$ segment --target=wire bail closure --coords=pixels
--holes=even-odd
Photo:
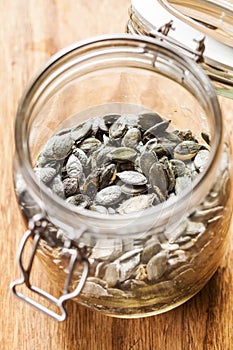
[[[46,229],[49,222],[46,218],[38,214],[29,220],[28,229],[23,236],[18,249],[17,261],[21,271],[22,277],[12,282],[10,288],[15,296],[49,316],[60,322],[64,321],[67,317],[67,312],[64,305],[67,300],[77,297],[82,290],[87,279],[89,268],[89,263],[87,258],[85,255],[85,248],[71,247],[71,241],[66,241],[64,247],[62,248],[62,252],[69,257],[69,261],[68,272],[65,283],[63,294],[58,299],[49,293],[35,286],[30,283],[30,277],[34,259],[40,241]],[[24,295],[17,291],[17,287],[24,284],[31,291],[45,298],[60,309],[60,313],[55,312],[47,307],[41,304],[30,297]],[[74,270],[77,263],[81,263],[83,266],[83,270],[78,284],[74,290],[70,292],[70,287]],[[33,239],[33,244],[28,266],[25,268],[22,262],[22,257],[26,244],[31,239]]]

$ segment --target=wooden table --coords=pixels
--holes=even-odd
[[[0,350],[66,350],[70,349],[87,350],[191,350],[233,350],[233,237],[228,254],[215,275],[205,288],[192,300],[172,311],[161,315],[142,319],[131,320],[113,319],[70,302],[68,304],[69,319],[63,323],[56,322],[14,298],[9,291],[9,283],[19,275],[15,254],[24,229],[22,219],[15,200],[12,182],[12,164],[14,148],[14,121],[18,102],[30,78],[47,59],[58,50],[77,40],[90,36],[103,33],[124,32],[128,14],[129,0],[24,0],[0,0],[0,49],[1,60],[0,71],[0,102],[1,110],[0,121],[1,179],[0,252],[1,269],[0,288]],[[227,126],[232,132],[233,122],[233,101],[220,99]],[[40,274],[37,266],[35,273]],[[50,283],[45,281],[45,288]]]

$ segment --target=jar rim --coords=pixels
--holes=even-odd
[[[204,189],[210,179],[208,171],[211,169],[216,169],[216,161],[220,156],[222,141],[222,117],[221,112],[215,91],[209,79],[200,66],[187,57],[182,56],[165,43],[141,35],[123,34],[107,34],[86,39],[72,44],[61,50],[49,59],[29,84],[22,97],[18,108],[15,125],[15,133],[16,159],[22,172],[24,179],[29,186],[31,191],[38,201],[40,207],[52,218],[55,213],[56,218],[55,221],[59,223],[64,222],[68,227],[72,221],[72,227],[76,219],[78,224],[83,223],[84,226],[95,227],[95,230],[103,232],[109,231],[109,224],[114,224],[113,233],[124,234],[124,230],[118,231],[124,225],[130,224],[139,217],[139,213],[120,215],[121,214],[108,215],[96,213],[86,209],[79,209],[67,203],[61,198],[49,192],[47,186],[39,181],[32,167],[30,160],[30,154],[28,142],[25,140],[26,136],[26,128],[29,126],[22,122],[22,118],[26,115],[27,105],[29,101],[29,97],[38,86],[43,79],[55,65],[70,54],[84,48],[87,50],[94,45],[106,43],[106,45],[116,45],[119,40],[128,44],[138,45],[142,49],[145,45],[149,45],[154,48],[159,47],[165,52],[169,52],[182,62],[199,80],[202,84],[208,97],[209,102],[213,108],[214,116],[218,132],[211,148],[211,154],[209,164],[198,179],[194,179],[192,188],[183,192],[181,196],[175,200],[169,200],[140,212],[140,220],[145,224],[148,220],[148,228],[151,224],[151,220],[159,215],[162,224],[169,217],[168,213],[172,211],[173,215],[177,213],[182,213],[184,207],[187,208],[191,191],[193,203],[197,203],[200,199],[200,188]],[[49,201],[51,204],[49,208],[45,208],[41,197]]]

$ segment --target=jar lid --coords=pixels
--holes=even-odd
[[[180,52],[192,58],[202,66],[213,82],[218,93],[228,97],[233,98],[233,3],[230,3],[226,0],[219,0],[217,4],[215,0],[191,0],[187,1],[177,0],[147,0],[145,3],[140,0],[131,0],[130,17],[127,27],[128,32],[146,35],[159,39],[174,47]]]

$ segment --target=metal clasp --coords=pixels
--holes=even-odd
[[[172,30],[176,29],[173,27],[173,20],[170,20],[170,21],[166,23],[158,29],[158,32],[166,36],[167,36],[169,32],[172,28]]]
[[[68,255],[69,259],[68,273],[66,279],[63,294],[58,298],[55,297],[42,289],[35,286],[30,283],[30,276],[36,252],[40,241],[46,229],[49,222],[43,217],[36,215],[30,220],[28,225],[29,229],[25,233],[19,245],[17,260],[21,271],[22,277],[11,283],[10,288],[14,295],[39,310],[58,321],[61,322],[65,320],[67,316],[67,312],[64,305],[67,300],[74,298],[78,296],[85,284],[89,269],[89,263],[83,248],[76,247],[70,248],[63,247],[62,252],[67,255]],[[60,309],[60,313],[57,313],[36,301],[30,297],[24,295],[17,291],[17,286],[25,284],[28,289],[46,299]],[[82,273],[77,286],[73,291],[70,291],[70,287],[74,270],[77,263],[81,263],[83,267]],[[33,238],[33,243],[32,250],[28,265],[26,268],[23,266],[22,257],[26,245],[29,239]],[[71,246],[69,241],[69,246]]]

